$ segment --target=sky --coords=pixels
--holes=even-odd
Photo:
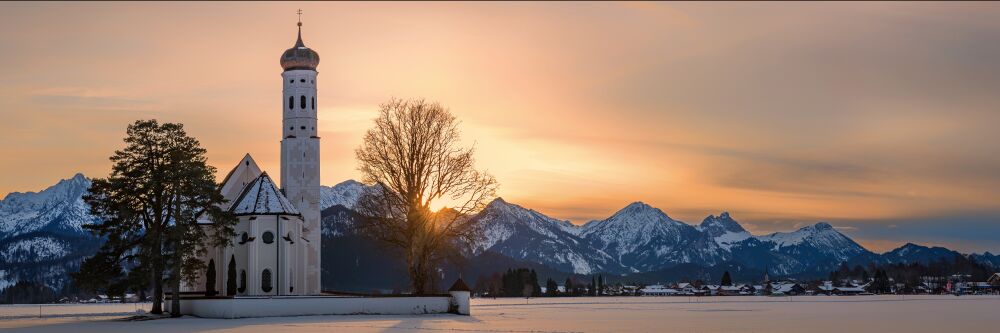
[[[884,251],[908,242],[979,252],[1000,252],[1000,42],[1000,3],[312,3],[4,3],[0,7],[0,194],[40,190],[78,172],[101,178],[110,172],[109,155],[121,146],[126,125],[140,118],[180,123],[208,149],[208,160],[224,174],[247,152],[266,170],[278,173],[281,107],[280,54],[295,43],[296,9],[303,9],[303,41],[321,55],[317,82],[323,185],[361,178],[353,155],[380,104],[392,98],[422,98],[443,104],[461,121],[463,144],[476,148],[477,167],[494,175],[500,183],[498,195],[511,202],[578,224],[607,217],[631,202],[644,201],[676,219],[695,225],[708,215],[727,211],[753,234],[786,231],[825,220],[873,251]]]

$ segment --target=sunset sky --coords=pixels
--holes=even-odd
[[[353,152],[381,102],[391,99],[421,97],[446,105],[461,121],[464,143],[477,148],[477,166],[497,176],[503,199],[576,224],[607,217],[634,200],[646,202],[687,223],[697,224],[707,215],[728,211],[754,234],[788,230],[826,220],[873,251],[884,251],[909,241],[967,251],[1000,251],[1000,10],[997,3],[43,3],[0,3],[0,197],[11,191],[38,191],[78,172],[101,178],[111,170],[107,157],[120,146],[126,125],[139,118],[181,123],[202,142],[221,177],[247,152],[266,170],[277,175],[282,101],[279,56],[295,42],[296,9],[302,9],[304,43],[320,54],[318,100],[324,185],[359,177]]]

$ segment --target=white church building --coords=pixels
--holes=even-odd
[[[225,208],[238,218],[234,238],[229,246],[209,249],[202,259],[206,264],[205,271],[194,284],[182,284],[182,313],[206,317],[223,318],[323,314],[353,314],[357,313],[388,314],[452,313],[469,314],[469,290],[460,279],[446,295],[419,297],[347,297],[324,294],[321,288],[320,142],[317,126],[317,68],[320,59],[318,53],[305,46],[302,37],[302,24],[300,20],[296,44],[281,55],[282,81],[282,124],[280,186],[247,154],[230,171],[221,184],[221,191],[226,200]],[[199,219],[200,224],[214,223],[209,218]]]
[[[222,193],[227,200],[226,208],[240,220],[235,228],[236,236],[231,246],[209,250],[203,260],[216,274],[203,274],[197,284],[184,286],[183,291],[194,292],[201,291],[229,296],[292,295],[317,295],[321,294],[320,263],[321,243],[320,204],[320,179],[319,138],[317,134],[316,80],[319,54],[305,46],[302,39],[300,21],[298,38],[294,46],[283,53],[280,60],[283,91],[280,189],[269,175],[261,170],[249,153],[231,170],[222,183]],[[200,223],[209,224],[214,222],[205,218]],[[208,275],[214,275],[214,281],[207,281]]]

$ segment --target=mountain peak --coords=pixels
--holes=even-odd
[[[710,215],[703,220],[701,224],[696,228],[713,238],[717,244],[726,249],[730,249],[735,244],[743,241],[753,236],[743,228],[738,222],[731,218],[728,212],[723,212],[718,216]]]
[[[671,220],[663,211],[657,208],[651,206],[641,201],[637,201],[631,203],[625,207],[621,209],[612,215],[611,219],[617,216],[642,214],[643,215],[652,215],[660,217],[661,216],[666,218],[666,220]]]
[[[834,229],[832,225],[826,222],[819,222],[814,225],[814,229],[822,231],[825,230],[832,230]]]
[[[353,179],[349,179],[344,181],[343,181],[333,186],[333,187],[350,186],[364,186],[364,184],[360,182]]]
[[[337,205],[352,209],[356,206],[358,201],[365,192],[376,188],[377,185],[369,186],[355,180],[349,179],[332,186],[321,186],[320,192],[321,208],[324,209]]]

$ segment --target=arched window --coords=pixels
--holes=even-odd
[[[311,97],[311,109],[315,110],[316,108],[315,97]]]
[[[240,273],[240,286],[238,290],[239,293],[243,293],[246,291],[247,285],[247,274],[245,270],[241,270]]]
[[[268,231],[262,235],[262,239],[265,244],[269,244],[273,243],[274,239],[274,235],[272,232]]]
[[[265,269],[262,273],[261,278],[261,289],[266,293],[271,291],[273,287],[272,284],[272,275],[270,270],[269,269]]]
[[[289,102],[288,106],[290,110],[294,109],[294,97],[290,96],[289,98]]]
[[[306,98],[303,94],[301,97],[300,95],[300,108],[302,109],[306,109]]]

